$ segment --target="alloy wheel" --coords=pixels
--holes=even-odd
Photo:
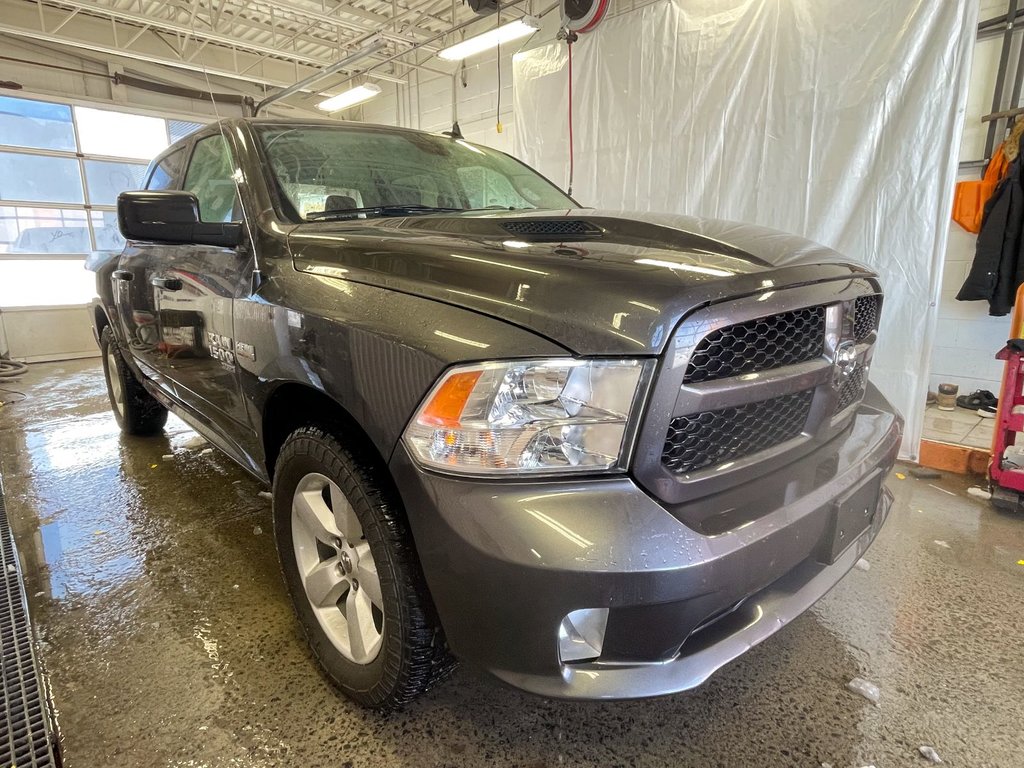
[[[380,583],[375,562],[355,511],[337,484],[322,474],[310,473],[300,480],[293,495],[291,525],[295,559],[305,593],[322,629],[340,653],[355,664],[368,664],[376,658],[382,646],[384,616]]]

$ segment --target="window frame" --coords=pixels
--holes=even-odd
[[[0,143],[0,150],[14,154],[42,157],[74,159],[77,163],[79,176],[82,186],[82,203],[44,203],[32,200],[0,200],[0,206],[15,209],[71,210],[81,211],[87,223],[89,251],[70,253],[0,253],[0,263],[15,261],[40,265],[59,262],[78,262],[83,269],[91,253],[97,250],[97,231],[109,229],[104,224],[117,221],[117,206],[96,204],[90,200],[85,161],[107,161],[119,163],[136,163],[144,167],[140,189],[150,182],[152,170],[145,161],[134,158],[115,157],[83,152],[76,107],[163,119],[167,138],[167,149],[156,156],[161,159],[176,147],[187,149],[196,136],[208,130],[210,123],[218,119],[213,115],[187,114],[170,111],[141,108],[131,105],[98,99],[53,96],[32,91],[20,91],[6,94],[11,98],[59,105],[70,110],[74,148],[39,147]],[[29,311],[46,307],[87,305],[92,296],[87,296],[83,301],[69,304],[2,304],[3,311]],[[172,122],[198,126],[190,133],[175,139],[171,131]],[[182,126],[175,126],[175,131],[183,130]],[[91,220],[98,214],[99,222]],[[175,184],[182,182],[179,176]]]
[[[0,207],[23,208],[82,210],[88,223],[90,251],[82,253],[55,254],[11,253],[0,253],[0,260],[50,259],[83,260],[93,251],[97,250],[97,241],[95,229],[90,213],[95,212],[116,214],[116,205],[96,204],[91,202],[86,174],[85,161],[94,160],[125,163],[126,158],[96,155],[88,155],[75,151],[42,150],[0,144],[0,151],[40,157],[53,157],[74,160],[77,166],[82,190],[82,202],[64,202],[40,201],[25,199],[0,199]]]
[[[103,161],[132,164],[136,163],[145,167],[141,189],[148,185],[156,161],[147,163],[136,158],[113,156],[82,152],[76,108],[81,107],[158,118],[163,120],[169,146],[155,158],[159,160],[176,148],[189,148],[194,141],[194,137],[206,131],[210,122],[217,119],[213,116],[166,112],[95,100],[56,97],[32,92],[21,91],[7,96],[16,99],[53,104],[70,107],[75,149],[57,149],[30,147],[2,143],[0,136],[0,151],[16,154],[71,159],[76,161],[82,189],[82,201],[72,203],[14,199],[0,201],[0,207],[82,211],[89,231],[89,251],[70,253],[0,253],[0,261],[65,261],[80,262],[83,267],[91,252],[97,250],[97,225],[93,221],[93,213],[100,213],[102,217],[116,220],[116,204],[95,204],[90,199],[85,161]],[[170,121],[200,124],[200,128],[182,139],[172,140]],[[31,309],[33,305],[15,309]],[[175,184],[180,185],[182,179],[178,178]]]

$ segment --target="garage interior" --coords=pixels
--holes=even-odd
[[[950,218],[1024,115],[1024,5],[1014,0],[897,0],[852,4],[831,0],[606,0],[567,2],[465,0],[0,0],[0,545],[5,567],[0,764],[15,766],[542,766],[1019,766],[1024,674],[1019,621],[1024,572],[1024,515],[1013,434],[1024,429],[1024,393],[1019,382],[1023,310],[958,299],[981,251],[978,235]],[[725,243],[747,223],[798,235],[871,269],[885,294],[869,380],[905,419],[895,467],[883,480],[895,499],[874,543],[821,601],[687,691],[636,700],[576,701],[534,696],[470,663],[393,713],[377,713],[347,699],[318,668],[280,573],[272,489],[174,411],[155,436],[126,435],[114,417],[97,323],[97,265],[131,247],[118,223],[118,195],[152,184],[151,160],[219,120],[261,117],[412,129],[510,154],[599,217],[627,210],[634,225],[663,225],[662,213],[722,221],[704,235]],[[520,240],[504,241],[509,260],[488,266],[516,273],[518,291],[483,301],[515,307],[549,274],[540,262],[513,262]],[[613,313],[608,327],[631,344],[628,329],[652,308],[637,292],[632,313]],[[762,233],[765,248],[788,270],[802,269],[784,240]],[[475,347],[465,360],[488,361],[487,342],[435,330],[449,342]],[[704,279],[733,275],[707,250],[694,270]],[[684,268],[640,258],[672,287]],[[566,259],[579,259],[582,285],[587,242],[559,243]],[[584,549],[594,543],[549,519],[546,524]],[[237,321],[232,355],[225,365],[246,367]],[[980,391],[999,399],[989,414],[968,399]],[[430,313],[401,319],[410,327],[434,323]],[[468,291],[444,270],[430,280]],[[346,194],[345,209],[375,205]]]

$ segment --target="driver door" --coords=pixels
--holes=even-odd
[[[168,258],[155,269],[150,282],[155,292],[160,337],[166,353],[163,359],[165,377],[172,383],[178,399],[201,421],[213,424],[235,442],[242,442],[247,432],[247,416],[241,396],[238,368],[234,351],[233,307],[235,300],[248,295],[252,263],[248,249],[189,244],[168,247]],[[201,220],[207,222],[242,222],[243,214],[235,178],[236,164],[230,144],[225,136],[218,132],[196,138],[184,176],[182,190],[194,193],[198,199]]]

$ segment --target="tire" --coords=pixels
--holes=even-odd
[[[364,706],[385,712],[400,708],[431,687],[454,668],[429,596],[400,503],[385,471],[378,463],[343,445],[331,434],[313,426],[294,431],[284,442],[276,463],[273,488],[275,532],[283,576],[298,618],[313,653],[327,677],[345,695]]]
[[[169,412],[153,396],[149,394],[128,367],[118,347],[116,339],[110,326],[105,326],[101,332],[100,343],[104,371],[110,403],[116,420],[123,433],[131,435],[151,435],[161,432],[166,423]]]

